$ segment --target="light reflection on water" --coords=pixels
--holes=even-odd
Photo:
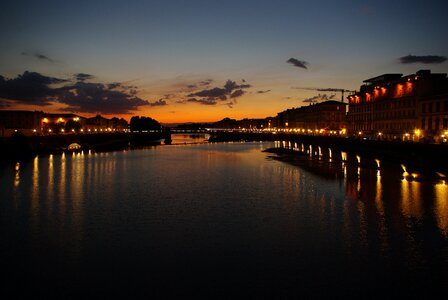
[[[423,287],[440,282],[435,272],[447,269],[448,209],[448,186],[442,183],[409,181],[401,178],[401,171],[393,172],[382,162],[373,163],[382,169],[362,167],[363,158],[353,158],[353,164],[347,154],[329,150],[331,161],[324,159],[325,149],[319,149],[317,159],[306,159],[279,161],[261,150],[272,145],[263,143],[231,143],[184,146],[166,146],[143,150],[41,157],[0,170],[1,189],[7,197],[1,201],[1,234],[11,242],[1,248],[2,254],[10,257],[11,284],[28,280],[27,276],[38,278],[33,287],[41,291],[39,284],[52,278],[55,290],[63,293],[69,279],[92,288],[90,281],[96,282],[99,289],[119,283],[130,289],[134,281],[144,286],[151,282],[174,290],[195,287],[202,279],[210,289],[224,289],[244,282],[257,295],[263,295],[264,289],[280,291],[289,294],[325,293],[321,286],[332,286],[339,292],[362,289],[389,288],[388,281],[395,272],[410,291],[415,281],[423,280]],[[20,271],[12,268],[20,259],[22,267]]]

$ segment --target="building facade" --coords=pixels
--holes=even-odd
[[[0,137],[7,137],[11,136],[16,133],[22,134],[28,136],[39,134],[41,134],[41,123],[43,112],[33,111],[24,111],[4,110],[0,110]]]
[[[309,134],[345,134],[346,130],[346,108],[347,104],[342,102],[332,100],[301,107],[289,109],[285,111],[278,113],[277,118],[277,125],[280,130],[299,132]]]
[[[448,103],[446,104],[448,92],[448,82],[446,74],[435,74],[427,70],[421,70],[415,74],[404,76],[400,74],[386,74],[365,80],[359,91],[348,97],[349,103],[349,110],[347,115],[348,131],[351,136],[357,136],[374,139],[395,139],[419,141],[421,140],[436,141],[442,138],[448,128]]]
[[[61,134],[90,133],[123,132],[128,131],[128,121],[116,118],[108,119],[98,115],[94,117],[90,118],[83,117],[75,114],[67,113],[47,113],[36,111],[6,110],[0,110],[0,137],[9,137],[16,133],[28,136],[35,135]]]

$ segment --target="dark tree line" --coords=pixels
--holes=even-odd
[[[133,116],[130,121],[130,127],[131,131],[136,131],[157,130],[161,130],[162,128],[161,124],[157,121],[149,117],[145,117]]]

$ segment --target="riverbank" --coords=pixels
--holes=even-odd
[[[282,148],[296,148],[303,152],[310,151],[312,156],[320,155],[329,157],[333,151],[333,159],[337,158],[335,157],[336,151],[347,153],[351,159],[356,159],[357,155],[368,159],[368,161],[375,163],[375,159],[401,164],[427,172],[437,171],[446,174],[448,173],[448,144],[436,144],[380,140],[369,140],[331,136],[320,136],[302,135],[283,133],[248,133],[236,132],[219,132],[215,133],[210,137],[210,141],[218,142],[241,141],[277,141],[282,143]]]
[[[28,136],[18,135],[0,139],[0,148],[1,150],[0,161],[10,161],[31,158],[37,155],[43,155],[60,153],[68,151],[71,144],[78,144],[79,148],[73,151],[86,151],[90,150],[94,152],[99,152],[112,151],[158,145],[166,138],[166,133],[152,132],[150,133],[115,133],[93,134],[77,134],[59,135],[37,136]]]

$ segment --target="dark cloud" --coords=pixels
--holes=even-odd
[[[22,52],[21,55],[26,56],[37,58],[38,60],[42,60],[50,62],[54,62],[54,60],[45,55],[41,53],[36,52],[31,54],[26,52]]]
[[[216,105],[217,103],[217,101],[215,99],[211,98],[204,98],[200,99],[194,98],[190,98],[186,100],[186,102],[197,103],[204,105]]]
[[[136,96],[137,92],[136,88],[117,83],[106,84],[96,83],[88,83],[83,80],[79,80],[74,83],[67,80],[45,76],[35,72],[29,72],[27,71],[13,79],[6,79],[0,75],[0,98],[10,100],[11,102],[42,106],[48,105],[52,103],[61,103],[67,105],[64,111],[110,114],[125,114],[136,110],[141,106],[151,105],[151,103]],[[88,78],[87,74],[79,73],[74,78]],[[155,102],[156,105],[163,105],[160,100]],[[79,74],[83,74],[83,76],[78,76]]]
[[[215,105],[221,102],[230,100],[232,104],[236,103],[236,98],[240,97],[245,94],[244,89],[250,88],[252,86],[246,83],[242,84],[239,84],[231,80],[227,80],[223,87],[217,87],[209,88],[197,91],[187,94],[188,99],[175,101],[178,103],[197,103],[205,105]],[[203,81],[195,85],[187,86],[193,88],[193,86],[198,87],[204,85],[209,85],[212,81],[210,78],[209,80]]]
[[[439,64],[445,62],[448,58],[444,56],[432,56],[434,55],[420,56],[408,55],[399,58],[400,63],[403,64],[419,63],[428,64]]]
[[[235,90],[230,96],[230,98],[236,98],[240,97],[246,93],[241,89],[238,90]]]
[[[207,79],[205,80],[200,82],[199,84],[202,86],[206,86],[210,85],[213,81],[212,79]]]
[[[74,76],[77,81],[82,81],[89,80],[94,78],[94,76],[89,74],[83,73],[77,73],[79,74],[75,74]]]
[[[148,104],[151,106],[164,106],[168,105],[166,101],[162,99],[160,99],[156,101]]]
[[[227,96],[228,92],[226,89],[218,88],[213,88],[211,89],[203,90],[198,92],[189,94],[188,96],[191,97],[197,96],[200,97],[209,97],[218,98],[224,100],[226,99],[226,94]]]
[[[111,89],[106,85],[99,83],[93,83],[77,82],[74,86],[65,87],[64,92],[59,96],[59,101],[69,106],[63,110],[74,112],[83,112],[109,114],[126,114],[136,110],[141,106],[150,105],[150,102],[142,99],[131,94],[125,89],[121,90]]]
[[[307,66],[309,63],[305,61],[301,61],[295,58],[289,58],[291,59],[287,60],[287,63],[289,63],[296,67],[307,69]]]
[[[23,74],[11,79],[5,79],[2,75],[0,81],[0,98],[12,100],[19,103],[28,104],[32,104],[42,106],[49,105],[52,101],[56,100],[60,92],[58,88],[54,87],[55,85],[67,82],[67,80],[45,76],[38,73],[25,71]]]
[[[319,94],[316,96],[314,96],[306,99],[301,102],[308,103],[315,103],[321,101],[326,101],[334,99],[336,95],[334,94],[329,95],[325,94]]]
[[[271,91],[272,90],[260,90],[255,93],[262,94],[267,93]]]

